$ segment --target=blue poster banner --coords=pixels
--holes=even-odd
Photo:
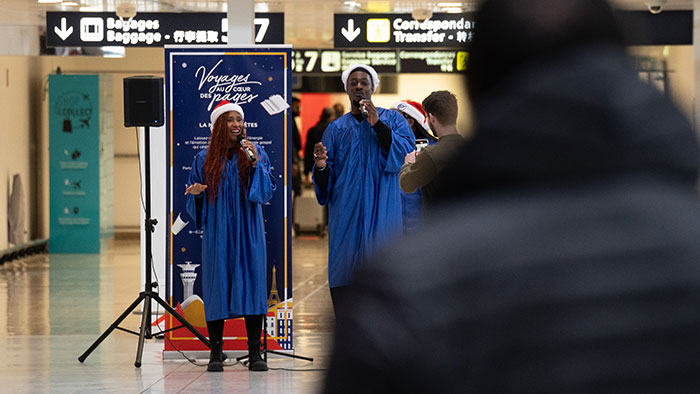
[[[201,259],[202,231],[195,228],[194,219],[187,214],[184,194],[193,159],[200,150],[207,148],[210,136],[210,112],[222,99],[240,105],[245,113],[245,123],[248,139],[263,147],[271,162],[271,171],[275,179],[277,188],[271,201],[263,207],[265,223],[267,250],[268,311],[266,322],[269,349],[292,350],[292,311],[291,224],[288,217],[291,206],[291,190],[288,186],[291,172],[291,47],[286,45],[269,47],[255,46],[236,48],[222,46],[204,47],[165,46],[166,75],[166,111],[168,186],[169,237],[167,243],[167,265],[169,303],[195,326],[207,332],[202,299]],[[226,350],[247,350],[245,330],[242,319],[227,321],[224,333]],[[208,350],[185,329],[167,332],[170,340],[165,342],[165,350]],[[178,324],[173,318],[166,317],[166,329]]]
[[[50,228],[49,251],[53,253],[100,253],[100,161],[99,80],[97,75],[49,75],[49,110]]]

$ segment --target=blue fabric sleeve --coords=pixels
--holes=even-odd
[[[197,196],[190,194],[185,195],[186,201],[186,209],[191,218],[195,220],[195,226],[198,230],[205,226],[204,219],[206,216],[207,203],[206,205],[206,190]],[[189,175],[187,186],[197,183],[204,184],[202,173],[203,161],[205,156],[202,154],[195,155]]]
[[[380,164],[385,172],[395,173],[399,173],[403,164],[407,154],[414,150],[415,137],[408,123],[403,116],[398,113],[398,111],[382,109],[382,115],[381,120],[392,130],[392,138],[391,147],[387,155],[382,155]]]
[[[262,204],[266,203],[272,199],[273,194],[276,189],[276,183],[270,169],[270,162],[266,153],[262,147],[256,144],[256,148],[258,153],[257,167],[251,167],[248,188],[248,200],[254,202]]]

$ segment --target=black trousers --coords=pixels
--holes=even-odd
[[[264,315],[246,315],[244,318],[248,340],[249,344],[260,341],[263,319]],[[225,319],[219,319],[221,320],[207,321],[207,325],[210,341],[223,341],[223,332]]]
[[[330,288],[330,292],[333,305],[334,311],[337,317],[339,313],[341,313],[347,302],[346,297],[349,290],[349,286],[339,286]]]

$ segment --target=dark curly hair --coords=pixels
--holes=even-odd
[[[458,113],[457,97],[452,93],[445,90],[433,92],[423,100],[422,105],[426,114],[431,114],[436,117],[439,122],[443,125],[455,125]]]
[[[208,202],[213,203],[216,199],[221,181],[226,176],[226,162],[228,158],[229,151],[228,142],[229,137],[226,125],[227,117],[222,115],[218,117],[213,127],[210,143],[205,158],[203,165],[203,176],[207,189]],[[240,142],[235,142],[232,150],[239,153],[237,159],[239,178],[238,178],[241,193],[245,193],[245,189],[247,185],[249,172],[250,162],[246,155],[240,152],[241,148]]]

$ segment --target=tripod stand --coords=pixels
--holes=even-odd
[[[145,218],[145,287],[136,299],[82,355],[77,359],[82,363],[115,328],[139,336],[136,359],[134,364],[138,369],[141,365],[143,351],[144,339],[149,339],[157,335],[183,327],[187,328],[201,341],[208,347],[211,347],[209,341],[195,328],[188,322],[182,316],[163,300],[153,288],[157,288],[157,283],[152,283],[151,275],[152,269],[152,234],[158,221],[151,218],[150,173],[150,143],[149,126],[144,126],[145,162]],[[151,330],[151,300],[155,301],[183,325],[153,334]],[[141,321],[140,332],[136,332],[119,327],[120,323],[137,307],[144,300],[144,307]]]

